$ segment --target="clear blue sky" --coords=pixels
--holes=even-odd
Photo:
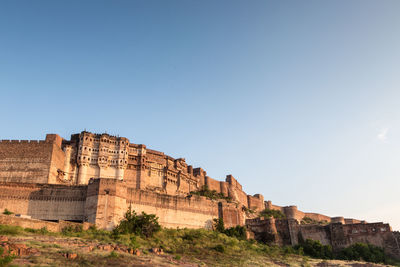
[[[211,177],[223,180],[226,174],[233,174],[250,194],[260,193],[278,205],[296,205],[302,210],[390,223],[394,229],[400,229],[400,1],[339,1],[204,1],[100,1],[0,1],[0,86],[1,96],[0,139],[43,139],[46,132],[58,133],[66,138],[84,129],[128,137],[133,143],[142,143],[175,157],[185,157],[189,164],[203,167]]]

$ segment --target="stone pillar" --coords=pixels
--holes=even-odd
[[[65,146],[64,151],[65,155],[64,170],[65,176],[64,174],[64,179],[69,180],[70,172],[70,167],[71,153],[72,147],[70,145],[66,145],[68,146]]]
[[[121,180],[123,180],[124,172],[124,170],[123,166],[117,166],[116,171],[116,179]]]
[[[78,184],[87,184],[88,180],[87,182],[87,165],[85,164],[81,164],[79,167],[78,180]]]

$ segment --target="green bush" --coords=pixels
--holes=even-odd
[[[61,231],[63,235],[65,235],[69,236],[73,235],[77,233],[81,233],[83,230],[82,225],[70,225],[65,227],[64,226]]]
[[[132,234],[139,235],[147,237],[151,237],[157,232],[161,230],[161,227],[158,222],[158,218],[153,214],[147,214],[143,212],[138,216],[135,211],[129,209],[126,213],[123,220],[119,224],[113,231],[113,236],[117,236],[120,234]]]
[[[0,235],[14,235],[21,234],[23,232],[23,228],[18,226],[6,225],[0,225]]]
[[[224,233],[225,229],[224,222],[222,218],[217,218],[219,219],[213,219],[214,222],[213,227],[215,231],[222,233]]]
[[[345,248],[334,254],[330,245],[323,245],[318,241],[307,239],[307,240],[296,246],[295,245],[295,249],[304,251],[304,254],[315,258],[328,259],[353,260],[362,260],[367,262],[380,263],[387,263],[389,259],[385,256],[384,251],[382,248],[369,244],[357,243]]]
[[[198,191],[192,191],[188,194],[191,195],[195,195],[204,196],[210,199],[214,199],[215,200],[219,199],[223,199],[229,202],[233,201],[232,200],[232,198],[224,195],[221,193],[219,193],[215,190],[210,190],[207,185],[205,185]]]
[[[243,226],[241,226],[237,225],[237,226],[225,229],[224,233],[229,236],[232,237],[234,237],[240,240],[245,240],[247,239],[246,232],[246,228]]]
[[[306,241],[296,246],[295,247],[296,251],[301,249],[304,253],[304,254],[315,258],[326,259],[333,259],[333,254],[332,247],[329,245],[323,245],[319,242],[321,241],[316,241],[309,239],[306,240]]]
[[[199,231],[191,231],[189,232],[185,232],[182,237],[183,240],[191,241],[195,241],[199,239],[200,238],[201,238],[202,233]]]
[[[6,215],[10,215],[14,213],[8,210],[9,209],[4,209],[3,214]]]
[[[214,219],[214,225],[213,227],[215,231],[219,232],[231,237],[234,237],[240,240],[245,240],[247,239],[246,232],[247,231],[245,227],[237,225],[238,226],[227,228],[225,228],[223,219],[221,218],[217,218],[219,219]]]
[[[284,219],[286,218],[285,214],[283,214],[280,210],[276,210],[266,209],[262,211],[258,214],[262,217],[272,218],[270,217],[272,217],[276,219]]]
[[[325,220],[320,221],[316,220],[315,220],[309,217],[306,216],[302,218],[301,223],[302,224],[316,224],[323,225],[329,223]]]
[[[223,245],[219,244],[214,247],[212,248],[218,252],[223,253],[225,252],[225,247]]]
[[[369,244],[357,243],[344,249],[339,252],[338,257],[339,259],[348,260],[363,260],[368,262],[381,263],[386,263],[387,259],[382,248]]]
[[[118,258],[119,256],[119,254],[114,251],[110,252],[110,254],[106,257],[109,258]]]
[[[3,267],[8,266],[15,257],[16,256],[8,255],[7,256],[3,255],[4,253],[4,248],[2,247],[0,247],[0,267]]]

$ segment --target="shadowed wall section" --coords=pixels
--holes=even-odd
[[[87,186],[73,186],[75,187],[60,185],[36,184],[26,183],[28,184],[16,183],[6,183],[2,182],[0,185],[0,210],[7,209],[17,214],[21,214],[31,216],[32,218],[46,220],[53,220],[84,221],[84,208],[86,197]]]

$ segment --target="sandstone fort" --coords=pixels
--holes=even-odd
[[[261,194],[247,195],[238,181],[231,175],[227,175],[224,181],[219,181],[208,176],[205,170],[187,164],[184,158],[175,159],[161,152],[150,149],[144,145],[131,143],[128,138],[112,136],[107,134],[96,134],[85,131],[71,136],[69,141],[55,134],[47,134],[45,140],[1,140],[0,145],[0,210],[7,209],[23,217],[47,221],[89,222],[100,228],[111,229],[116,226],[128,209],[157,215],[161,224],[166,227],[177,228],[211,228],[214,219],[221,218],[227,227],[245,224],[250,235],[256,238],[266,237],[272,242],[285,245],[295,245],[302,239],[308,238],[320,241],[324,244],[331,244],[334,249],[339,249],[357,242],[370,243],[384,248],[389,255],[400,258],[399,233],[393,232],[387,223],[368,223],[361,220],[339,217],[329,217],[321,214],[302,212],[295,206],[279,207],[266,200]],[[256,215],[264,209],[281,211],[285,215],[285,219],[264,218]],[[218,194],[222,198],[212,199],[192,193],[206,188]]]

